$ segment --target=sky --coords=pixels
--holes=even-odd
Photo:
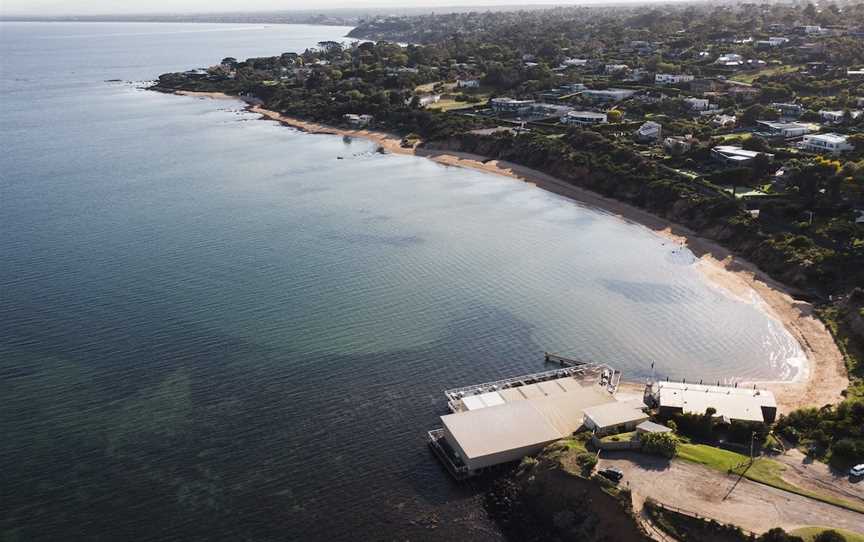
[[[421,0],[417,1],[405,0],[0,0],[0,15],[95,15],[173,13],[204,13],[242,11],[267,11],[301,9],[306,10],[343,8],[392,7],[510,5],[591,3],[591,0],[439,0]]]

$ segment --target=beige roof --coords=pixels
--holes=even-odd
[[[598,428],[605,428],[636,421],[649,419],[649,416],[642,411],[645,406],[642,400],[633,400],[629,401],[617,401],[587,408],[584,411],[585,417],[590,419]]]
[[[498,392],[505,402],[520,401],[527,399],[518,388],[509,388],[507,389],[503,389]]]
[[[585,408],[615,401],[613,397],[600,386],[570,386],[570,391],[552,381],[503,390],[497,392],[507,403],[443,416],[441,420],[470,460],[487,455],[549,442],[569,435],[582,425]],[[530,398],[525,399],[511,398],[521,391]],[[561,381],[568,381],[577,383],[571,376]],[[544,389],[554,390],[558,392],[545,394]]]
[[[653,385],[652,392],[659,403],[661,407],[681,408],[685,413],[704,414],[709,407],[714,408],[718,416],[725,416],[733,420],[752,421],[764,421],[761,407],[776,407],[776,403],[773,393],[763,389],[743,388],[672,382],[658,382]]]
[[[559,439],[563,435],[528,401],[517,401],[509,404],[442,416],[442,422],[457,441],[469,460],[507,450],[517,449]]]

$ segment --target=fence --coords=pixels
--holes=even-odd
[[[645,500],[645,506],[650,509],[652,507],[663,511],[665,510],[706,523],[712,522],[717,525],[739,530],[745,535],[755,539],[759,534],[740,527],[740,526],[722,523],[708,516],[702,515],[696,512],[671,505],[661,503],[650,498]]]
[[[602,441],[595,436],[592,436],[591,443],[593,446],[600,450],[608,451],[629,450],[637,450],[641,449],[641,442],[637,440],[621,441]]]

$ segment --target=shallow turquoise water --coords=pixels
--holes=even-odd
[[[697,273],[691,255],[647,230],[512,180],[435,164],[420,158],[376,154],[369,142],[301,133],[244,113],[238,103],[161,95],[107,79],[145,80],[167,71],[207,65],[227,56],[260,56],[301,49],[343,35],[348,29],[306,26],[99,24],[0,24],[0,127],[4,152],[0,156],[0,435],[0,529],[28,539],[288,539],[497,538],[470,488],[452,486],[423,445],[423,434],[446,408],[441,389],[541,369],[543,349],[614,363],[631,379],[645,377],[653,359],[660,375],[709,379],[789,379],[800,350],[788,333],[755,306],[726,296]],[[430,530],[431,517],[446,524]]]

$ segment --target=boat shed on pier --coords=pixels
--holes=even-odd
[[[442,428],[429,433],[433,448],[457,478],[468,476],[488,467],[517,460],[538,452],[552,442],[571,435],[583,425],[585,409],[615,402],[614,387],[610,385],[612,370],[604,366],[567,367],[567,368],[447,391],[451,414],[441,416]]]

